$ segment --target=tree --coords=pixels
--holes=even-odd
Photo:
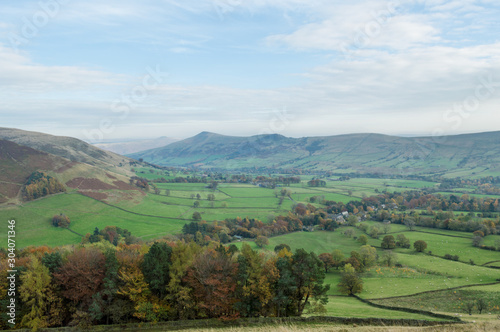
[[[344,261],[345,257],[343,253],[340,249],[335,249],[332,253],[332,257],[335,263],[334,264],[336,265],[334,265],[337,269],[341,266],[343,261]]]
[[[190,295],[194,302],[202,312],[199,314],[212,318],[231,315],[233,307],[237,300],[235,296],[236,286],[236,265],[232,260],[230,256],[222,252],[207,248],[196,257],[183,280],[191,289]]]
[[[67,257],[67,261],[54,275],[55,280],[62,290],[62,295],[69,300],[80,306],[82,310],[86,311],[91,302],[93,295],[101,290],[105,274],[104,275],[105,257],[101,252],[93,248],[83,248],[75,251]]]
[[[303,249],[297,249],[292,257],[292,261],[293,263],[291,267],[293,279],[296,286],[296,290],[293,297],[294,305],[297,308],[296,315],[301,316],[305,307],[311,298],[314,299],[322,304],[327,304],[328,298],[326,294],[330,287],[329,285],[323,285],[325,276],[323,264],[314,252],[308,253]]]
[[[419,252],[424,252],[427,247],[427,243],[425,241],[421,240],[416,240],[413,245],[416,251]]]
[[[467,301],[469,302],[466,302],[464,308],[467,314],[472,315],[472,312],[474,308],[475,304],[475,303],[471,301]]]
[[[347,229],[344,231],[344,235],[349,238],[353,238],[352,237],[354,234],[354,230],[352,229]]]
[[[150,291],[161,299],[166,295],[166,287],[170,280],[169,272],[170,268],[171,260],[172,248],[163,242],[155,242],[149,249],[148,253],[144,254],[144,259],[141,267],[145,280],[149,285]]]
[[[350,264],[346,264],[341,274],[341,279],[337,286],[340,293],[348,295],[351,295],[359,293],[363,290],[363,282],[356,271],[354,267]]]
[[[261,235],[259,236],[258,236],[255,242],[258,247],[262,248],[270,243],[267,237]]]
[[[393,249],[396,247],[396,243],[393,235],[385,235],[380,246],[384,249]]]
[[[58,227],[64,228],[68,228],[70,223],[70,221],[69,217],[64,214],[60,213],[62,214],[53,216],[52,221],[53,226]]]
[[[391,250],[387,250],[382,254],[381,261],[385,266],[391,267],[397,263],[397,254],[395,253]]]
[[[215,195],[211,193],[207,195],[207,199],[210,201],[215,201]]]
[[[482,298],[480,298],[476,300],[476,307],[479,312],[479,314],[481,314],[483,310],[487,308],[487,304],[485,300]]]
[[[170,196],[171,192],[170,189],[165,189],[165,194],[166,196]]]
[[[334,267],[336,262],[335,261],[333,258],[333,255],[330,253],[323,253],[318,256],[318,257],[323,263],[324,264],[325,272],[327,273],[330,268]]]
[[[289,245],[285,244],[280,244],[276,246],[275,245],[274,252],[278,253],[285,248],[289,251],[291,252],[291,249]]]
[[[200,221],[202,218],[201,214],[199,213],[201,212],[194,212],[192,216],[192,219],[196,221]]]
[[[481,244],[483,240],[483,237],[479,236],[475,236],[473,239],[472,244],[474,247],[479,247]]]
[[[61,324],[62,320],[61,314],[62,310],[62,300],[56,296],[55,288],[50,276],[48,268],[41,263],[36,257],[31,257],[31,260],[26,271],[21,275],[20,279],[22,283],[19,289],[20,296],[28,312],[22,317],[21,325],[36,330],[38,329]]]
[[[195,201],[193,204],[194,208],[198,208],[200,206],[200,202],[199,201]]]
[[[371,235],[369,236],[375,239],[378,239],[379,237],[380,231],[378,227],[374,226],[372,227],[371,227],[369,235]]]
[[[62,260],[62,256],[60,252],[55,252],[51,253],[45,253],[41,260],[42,264],[48,268],[50,273],[52,274],[58,271],[58,269],[62,266],[63,262]]]
[[[410,248],[410,240],[403,234],[398,234],[396,238],[396,245],[397,247],[406,248],[406,249]]]
[[[368,237],[365,235],[364,234],[360,235],[357,239],[357,242],[361,243],[362,245],[366,245],[368,242]]]
[[[238,267],[237,278],[237,290],[236,290],[238,301],[235,306],[241,315],[245,317],[253,317],[262,315],[265,307],[272,299],[273,295],[272,288],[272,284],[277,276],[277,270],[272,261],[269,261],[270,264],[266,264],[264,256],[259,254],[251,248],[248,244],[244,243],[240,254],[237,259]]]
[[[369,245],[365,245],[360,248],[359,254],[360,256],[360,262],[364,268],[370,267],[370,266],[374,265],[377,259],[377,255],[376,248],[373,247]]]
[[[178,242],[176,246],[172,248],[171,263],[169,276],[171,277],[167,289],[167,294],[166,298],[172,306],[172,310],[171,315],[176,319],[194,319],[195,315],[194,300],[190,294],[191,292],[190,288],[183,282],[183,279],[187,274],[189,268],[192,264],[195,258],[199,255],[202,250],[200,246],[193,242],[186,243]]]
[[[391,228],[391,224],[388,222],[384,222],[382,226],[383,233],[386,234],[389,232],[390,232]]]
[[[411,231],[415,230],[416,223],[415,222],[413,218],[408,218],[404,221],[404,225],[407,226],[408,230]]]

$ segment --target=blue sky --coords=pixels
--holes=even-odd
[[[185,138],[205,130],[228,135],[248,135],[275,133],[296,137],[368,132],[396,135],[439,135],[498,130],[500,121],[500,5],[497,1],[451,0],[370,1],[304,0],[207,0],[190,1],[160,0],[130,1],[21,0],[0,2],[0,126],[78,137],[91,141],[127,138],[149,138],[163,136]]]

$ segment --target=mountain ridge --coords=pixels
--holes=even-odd
[[[135,159],[141,158],[149,162],[165,166],[187,166],[215,168],[242,169],[250,167],[265,167],[286,169],[297,168],[313,170],[348,170],[364,172],[388,172],[395,169],[416,173],[427,173],[431,168],[433,173],[462,169],[472,170],[477,167],[497,170],[500,160],[500,131],[462,134],[435,137],[431,136],[403,137],[372,133],[362,133],[294,138],[276,134],[247,136],[227,136],[209,132],[202,132],[192,137],[165,146],[128,155]]]

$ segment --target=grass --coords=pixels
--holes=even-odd
[[[477,287],[473,289],[468,288],[455,290],[448,290],[440,292],[423,294],[415,296],[411,296],[403,298],[380,300],[374,302],[378,304],[391,306],[402,307],[417,309],[422,309],[430,311],[457,313],[461,314],[466,313],[464,304],[468,302],[474,302],[482,298],[486,303],[486,307],[482,314],[487,314],[496,315],[500,314],[500,292],[487,291],[485,287],[493,287],[491,286],[486,286],[480,291],[481,287]],[[474,312],[479,313],[475,307]],[[494,287],[499,288],[496,284]]]
[[[424,315],[377,308],[362,302],[353,297],[339,296],[329,296],[329,302],[325,307],[327,311],[326,316],[343,317],[372,318],[374,317],[379,318],[395,319],[440,320],[440,319],[435,318]]]
[[[184,221],[135,215],[107,205],[93,199],[77,194],[60,194],[27,203],[21,206],[0,209],[0,216],[1,220],[16,219],[16,241],[19,248],[31,245],[42,245],[57,246],[81,242],[81,237],[67,230],[51,226],[51,219],[55,214],[64,213],[70,217],[71,222],[70,229],[83,235],[93,231],[95,227],[101,229],[109,225],[113,225],[127,229],[134,235],[145,239],[149,239],[168,234],[177,233],[181,231]],[[3,226],[0,230],[0,236],[6,236],[7,228]]]

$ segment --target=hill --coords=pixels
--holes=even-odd
[[[130,159],[111,152],[102,150],[76,138],[49,135],[41,133],[9,128],[0,128],[0,139],[8,140],[27,147],[67,159],[71,161],[84,163],[90,165],[122,174],[131,175],[129,168]]]
[[[160,165],[208,167],[231,169],[253,168],[300,169],[315,171],[332,171],[338,173],[348,173],[352,172],[392,174],[398,172],[405,174],[445,174],[451,176],[456,173],[460,175],[491,174],[500,174],[500,132],[493,132],[437,137],[401,137],[376,134],[357,134],[317,137],[291,138],[275,134],[244,137],[225,136],[207,132],[203,132],[195,136],[163,147],[132,154],[130,156],[137,159],[142,158],[146,161]]]
[[[137,191],[137,188],[133,187],[128,184],[128,177],[95,166],[73,161],[9,141],[0,139],[0,204],[17,204],[21,202],[21,191],[26,181],[33,172],[37,171],[41,171],[45,172],[65,185],[71,191],[77,191],[84,195],[92,197],[100,195],[104,198],[102,191],[116,190],[115,196],[124,195],[131,191]]]
[[[92,144],[96,147],[122,155],[124,155],[142,151],[166,146],[172,143],[177,141],[177,139],[166,137],[161,137],[156,139],[142,140],[138,140],[119,142],[104,142]]]

